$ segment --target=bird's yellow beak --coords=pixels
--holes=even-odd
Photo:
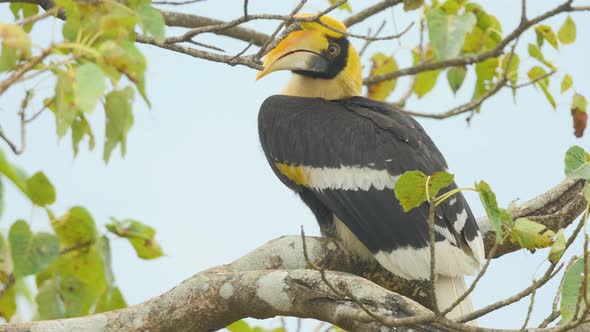
[[[328,48],[329,42],[322,32],[310,30],[299,30],[291,33],[266,55],[263,62],[264,69],[257,74],[257,80],[272,72],[282,70],[297,70],[315,72],[324,72],[328,69],[329,61],[321,53]]]

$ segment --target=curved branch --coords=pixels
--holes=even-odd
[[[378,324],[354,301],[336,296],[322,280],[319,271],[307,270],[307,262],[303,254],[303,242],[300,236],[286,236],[271,241],[232,263],[210,269],[193,276],[165,294],[138,305],[115,311],[86,317],[61,320],[9,324],[0,327],[0,331],[12,332],[33,331],[58,331],[63,332],[88,330],[105,332],[110,331],[208,331],[218,329],[244,317],[265,318],[282,315],[312,318],[333,323],[351,331],[383,331],[383,327]],[[409,328],[398,327],[396,331],[444,331],[438,323],[458,328],[459,324],[446,320],[434,321],[429,311],[420,302],[428,306],[428,282],[402,279],[381,268],[376,261],[359,261],[339,246],[337,242],[329,238],[306,237],[306,242],[309,259],[326,270],[326,276],[336,287],[342,287],[361,300],[363,305],[385,318],[392,324],[410,316],[432,321],[432,325]],[[583,210],[584,200],[581,194],[583,181],[566,180],[547,192],[513,209],[513,217],[528,217],[555,229],[569,225]],[[477,220],[486,237],[486,251],[491,249],[488,239],[492,232],[486,217]],[[506,241],[499,247],[497,256],[518,250],[517,246]],[[488,329],[464,327],[470,331],[493,331]],[[552,331],[538,329],[533,331]]]
[[[575,7],[571,6],[571,1],[568,0],[559,6],[530,20],[521,21],[520,24],[495,47],[482,53],[470,56],[420,64],[412,67],[401,69],[391,73],[366,78],[363,82],[366,85],[388,80],[402,76],[418,74],[422,72],[451,67],[464,66],[483,61],[490,58],[502,55],[506,46],[511,42],[516,39],[525,31],[536,24],[549,18],[564,12],[585,11],[590,10],[589,6],[581,7]]]

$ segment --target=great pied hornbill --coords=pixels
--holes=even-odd
[[[292,70],[292,77],[280,95],[271,96],[263,102],[259,115],[259,135],[264,152],[274,172],[285,185],[297,193],[315,215],[323,234],[335,234],[350,251],[362,257],[373,255],[384,268],[403,278],[410,279],[428,279],[430,275],[430,251],[429,246],[428,203],[405,213],[394,195],[393,189],[397,179],[406,171],[419,170],[427,174],[447,170],[447,164],[442,154],[418,122],[408,115],[389,105],[361,97],[362,83],[360,56],[344,35],[315,22],[301,22],[301,29],[291,33],[265,56],[263,69],[257,79],[277,70]],[[439,307],[444,310],[466,289],[463,276],[477,273],[484,260],[483,241],[474,217],[463,195],[457,194],[436,209],[435,241],[437,282],[436,287]],[[338,31],[345,31],[345,24],[324,15],[320,21]],[[448,316],[454,317],[472,311],[471,302],[467,299]],[[447,190],[457,187],[453,183]]]

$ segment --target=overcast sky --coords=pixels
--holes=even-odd
[[[96,151],[88,152],[84,145],[77,158],[73,157],[69,136],[60,142],[56,139],[53,115],[47,112],[29,127],[27,150],[23,155],[14,158],[6,145],[0,145],[13,161],[32,173],[42,169],[57,187],[58,199],[53,208],[60,215],[73,205],[84,205],[100,225],[108,222],[109,217],[137,219],[154,226],[166,256],[154,261],[141,261],[125,240],[112,241],[116,279],[129,303],[135,304],[162,293],[198,271],[228,262],[281,235],[298,233],[301,224],[308,234],[319,234],[315,219],[300,200],[277,180],[268,165],[258,142],[257,115],[259,107],[265,98],[278,92],[288,79],[288,73],[275,73],[255,82],[255,70],[208,62],[148,46],[140,46],[148,60],[147,89],[152,105],[151,110],[139,99],[135,107],[135,123],[128,137],[128,154],[123,160],[117,149],[107,166],[102,160],[104,118],[102,110],[95,112],[89,119],[98,141]],[[509,91],[505,91],[485,104],[468,126],[463,116],[443,121],[419,119],[445,156],[460,186],[468,186],[483,178],[492,186],[501,204],[507,205],[516,198],[526,201],[563,180],[563,155],[573,143],[589,149],[588,138],[574,139],[569,107],[572,95],[560,96],[556,83],[551,88],[558,102],[558,111],[552,110],[542,93],[531,87],[519,91],[515,105]],[[543,250],[536,254],[521,252],[496,260],[472,297],[477,308],[510,295],[526,287],[548,252]],[[590,92],[588,57],[590,40],[588,15],[573,15],[578,27],[577,43],[548,53],[562,71],[573,74],[575,89],[588,96]],[[470,98],[473,85],[473,74],[455,98],[442,74],[434,91],[423,100],[409,99],[408,108],[428,112],[443,111]],[[30,219],[35,229],[48,228],[45,212],[34,208],[13,189],[9,187],[5,196],[6,206],[1,225],[3,232],[17,218]],[[227,20],[241,15],[241,0],[210,0],[188,6],[169,8]],[[366,54],[378,51],[396,55],[403,68],[410,63],[409,50],[418,42],[415,29],[398,41],[373,43]],[[521,302],[480,320],[481,325],[497,327],[520,327],[529,301]],[[505,34],[515,27],[520,15],[516,0],[482,1],[486,8],[501,20]],[[9,133],[5,123],[10,123],[22,95],[23,88],[12,88],[1,100],[0,122]],[[298,1],[258,1],[250,1],[250,13],[288,13]],[[399,31],[416,17],[416,12],[406,13],[399,7],[381,14],[369,23],[375,26],[394,17]],[[533,323],[543,320],[554,295],[554,284],[539,292],[536,299],[538,309],[533,314]],[[219,44],[231,53],[239,50],[245,45],[226,38],[206,36],[198,40]],[[530,17],[554,5],[557,1],[529,1]],[[485,214],[476,196],[466,194],[476,216]],[[306,11],[315,12],[326,7],[327,0],[310,0]],[[249,26],[269,33],[274,30],[276,22],[258,22]],[[520,50],[536,39],[530,31],[521,39]],[[536,63],[525,56],[521,58],[521,68],[527,70]],[[357,10],[374,1],[351,1],[353,10]],[[369,24],[353,26],[351,33],[366,33]],[[563,14],[547,22],[558,28],[565,18]],[[0,12],[1,21],[9,19],[7,5],[1,5]],[[51,29],[35,29],[38,38],[46,38]],[[406,79],[401,79],[393,100],[404,90]],[[392,23],[387,23],[387,34],[395,31]],[[337,12],[335,16],[345,18],[346,12]],[[352,40],[359,48],[364,41]],[[46,84],[43,91],[49,91],[52,85]],[[576,5],[590,2],[575,0]],[[169,36],[179,31],[168,30]],[[574,250],[581,252],[581,243]]]

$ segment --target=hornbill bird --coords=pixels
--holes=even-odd
[[[393,192],[397,179],[406,171],[419,170],[427,174],[447,170],[447,164],[442,154],[418,122],[410,116],[390,105],[361,97],[362,87],[361,63],[358,53],[342,32],[346,31],[345,24],[324,15],[320,22],[300,22],[301,29],[292,32],[266,55],[258,79],[274,71],[291,70],[292,76],[280,95],[271,96],[264,101],[259,112],[259,135],[264,152],[273,171],[286,186],[296,192],[317,218],[322,234],[334,234],[352,253],[362,257],[374,257],[382,266],[396,275],[408,279],[430,279],[429,221],[429,203],[405,213]],[[474,217],[463,195],[459,193],[436,208],[435,228],[436,289],[439,309],[445,309],[465,291],[464,275],[476,274],[484,260],[483,241]],[[471,301],[466,298],[448,317],[455,317],[472,311]],[[453,182],[446,190],[457,188]]]

